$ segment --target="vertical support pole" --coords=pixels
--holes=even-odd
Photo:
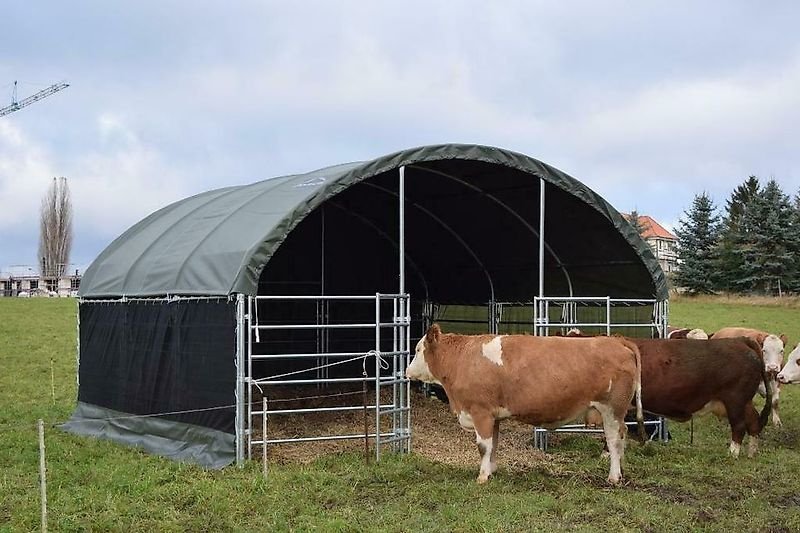
[[[262,400],[262,466],[264,478],[267,478],[268,468],[267,422],[267,411],[268,413],[267,397],[263,395]]]
[[[244,421],[245,413],[244,407],[245,397],[245,329],[244,304],[244,295],[240,293],[236,295],[236,380],[235,401],[236,405],[235,414],[236,456],[236,464],[241,468],[244,464],[244,455],[245,425]]]
[[[380,461],[380,435],[381,431],[380,416],[380,395],[381,391],[380,382],[380,362],[381,358],[380,353],[380,293],[376,293],[375,300],[375,418],[376,422],[375,431],[375,444],[376,462]]]
[[[405,414],[405,420],[406,450],[407,453],[411,453],[411,408],[410,404],[411,392],[411,387],[410,380],[404,375],[405,369],[410,363],[411,325],[411,304],[409,295],[403,295],[406,299],[405,332],[404,352],[405,351],[403,366],[403,378],[405,381],[405,396],[403,406],[406,409]]]
[[[257,327],[257,320],[254,320],[254,306],[258,305],[257,298],[248,294],[247,299],[248,308],[246,317],[247,343],[247,371],[245,379],[246,384],[247,412],[246,428],[247,450],[247,459],[252,460],[252,435],[253,431],[252,416],[253,394],[252,378],[253,374],[252,369],[253,339],[253,327],[254,321]]]
[[[538,283],[539,297],[544,297],[544,278],[545,244],[545,180],[540,177],[540,198],[539,235],[539,255],[538,259],[539,265],[539,278]]]
[[[408,348],[408,342],[407,332],[411,322],[406,320],[409,314],[410,302],[406,299],[405,270],[405,166],[400,166],[399,171],[398,196],[399,234],[398,238],[399,256],[399,299],[395,299],[395,303],[400,306],[395,314],[395,324],[400,323],[399,329],[395,325],[395,330],[399,337],[399,343],[395,351],[405,352]],[[393,407],[395,415],[394,424],[394,438],[398,438],[400,432],[405,432],[406,413],[402,409],[407,401],[405,394],[406,390],[410,391],[405,384],[399,382],[404,376],[405,366],[402,362],[408,358],[402,355],[399,373],[396,363],[394,368],[392,380],[394,384],[394,390]],[[398,450],[402,450],[403,445],[402,440],[396,440]],[[396,353],[394,359],[395,363],[399,360]],[[378,427],[376,433],[380,432]]]
[[[39,466],[40,484],[41,506],[41,528],[42,532],[47,532],[47,511],[46,478],[45,444],[44,441],[44,424],[42,419],[38,419],[39,455]]]
[[[611,334],[611,301],[609,295],[606,298],[606,333],[609,337]]]
[[[398,196],[399,208],[399,241],[398,245],[399,249],[399,294],[405,294],[405,166],[399,167],[399,192]]]
[[[392,345],[393,354],[392,359],[392,429],[394,441],[392,446],[395,452],[399,451],[401,443],[398,438],[400,435],[400,412],[397,408],[401,407],[399,395],[400,395],[401,384],[399,382],[400,377],[398,373],[399,367],[398,361],[399,361],[398,351],[400,350],[400,340],[402,319],[399,313],[399,309],[402,305],[399,301],[401,297],[396,296],[392,299],[393,315],[392,320],[393,324],[392,329],[393,336]]]

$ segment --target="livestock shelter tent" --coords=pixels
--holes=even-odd
[[[150,452],[217,468],[250,457],[253,444],[274,442],[257,436],[258,417],[267,419],[256,400],[269,387],[374,383],[374,429],[340,438],[373,438],[378,456],[382,445],[405,451],[410,448],[409,389],[403,373],[412,341],[434,320],[484,331],[525,331],[547,335],[554,324],[612,327],[610,307],[643,307],[646,315],[625,319],[661,335],[666,327],[667,288],[663,272],[647,244],[614,208],[580,181],[531,157],[494,147],[450,144],[409,149],[374,159],[205,192],[162,208],[128,229],[101,253],[85,273],[79,292],[78,408],[64,429],[142,447]],[[575,309],[595,303],[606,318],[590,320]],[[390,404],[382,406],[381,391],[391,390]]]

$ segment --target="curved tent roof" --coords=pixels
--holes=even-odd
[[[614,208],[583,183],[554,168],[528,156],[498,148],[475,145],[447,144],[409,149],[368,161],[344,164],[301,174],[274,178],[247,185],[222,188],[190,197],[158,210],[127,230],[102,252],[85,273],[79,291],[81,297],[257,294],[262,271],[293,230],[318,207],[360,184],[388,178],[388,173],[406,165],[408,181],[412,171],[421,186],[414,191],[407,187],[407,201],[440,223],[450,220],[449,235],[460,242],[488,276],[508,277],[511,288],[504,297],[523,291],[533,297],[535,243],[521,243],[512,226],[525,227],[525,238],[538,237],[538,193],[531,192],[522,204],[522,190],[538,191],[540,177],[546,181],[546,242],[553,269],[565,272],[598,269],[602,273],[587,275],[585,288],[577,275],[568,285],[578,295],[609,295],[618,297],[667,298],[665,276],[649,247]],[[474,230],[462,225],[482,212],[489,213],[500,205],[506,218],[487,215],[486,234],[472,239],[460,232]],[[518,260],[512,274],[508,262],[497,259],[500,244],[511,256],[526,249],[525,269]],[[432,183],[443,176],[458,182],[459,196]],[[448,282],[445,271],[429,276],[429,284]],[[599,290],[601,276],[608,279],[609,290]],[[567,295],[562,287],[547,294]],[[374,185],[373,189],[391,193],[385,186]],[[349,208],[372,202],[363,199]],[[407,261],[420,260],[407,252]],[[430,247],[423,252],[428,255],[438,248]],[[407,235],[407,240],[423,235]],[[490,227],[496,218],[498,227]]]

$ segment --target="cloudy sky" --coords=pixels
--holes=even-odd
[[[83,270],[104,247],[129,226],[161,206],[205,190],[374,157],[418,145],[452,142],[488,144],[519,151],[562,169],[601,194],[620,211],[638,210],[670,226],[676,223],[697,193],[707,191],[719,206],[749,174],[775,178],[792,196],[800,190],[800,5],[795,2],[555,2],[513,1],[295,2],[120,1],[14,2],[5,6],[0,21],[0,107],[10,104],[13,80],[19,80],[18,99],[64,79],[71,87],[0,120],[0,271],[36,260],[39,203],[54,175],[68,177],[75,211],[74,267]]]

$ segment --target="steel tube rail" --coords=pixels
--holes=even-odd
[[[377,327],[387,328],[396,326],[395,323],[354,323],[350,324],[290,324],[274,324],[253,326],[254,329],[263,330],[288,330],[311,329],[363,329]]]
[[[266,441],[267,444],[278,444],[302,442],[329,441],[338,440],[362,439],[366,436],[368,438],[372,438],[376,437],[376,433],[370,433],[366,435],[362,434],[347,435],[335,436],[305,437],[278,439],[271,439]],[[385,437],[391,437],[393,433],[382,433],[378,436]],[[265,441],[261,440],[262,441],[254,441],[254,444],[259,445],[259,444],[263,445]]]
[[[550,322],[546,324],[539,324],[540,327],[548,328],[571,327],[607,327],[607,322],[597,323],[572,323]],[[611,323],[611,328],[626,327],[635,327],[650,328],[655,326],[656,324],[652,322],[647,323]]]
[[[355,295],[351,296],[345,295],[260,295],[252,297],[257,300],[355,300],[362,300],[360,301],[374,300],[377,296],[380,300],[401,299],[407,299],[409,295],[382,293],[376,293],[376,295]],[[222,297],[208,297],[211,298],[224,298]]]
[[[324,352],[320,353],[283,354],[253,354],[252,357],[255,360],[280,359],[285,358],[311,358],[323,356],[333,358],[340,357],[344,358],[361,356],[372,357],[373,355],[367,352]],[[397,352],[381,352],[381,355],[400,355],[405,352],[395,351]]]
[[[337,378],[315,379],[282,380],[276,380],[262,379],[252,380],[252,383],[260,385],[280,385],[303,384],[332,383],[360,383],[364,381],[372,381],[374,378],[364,377],[359,377],[357,378]]]
[[[357,406],[324,407],[314,408],[289,409],[273,410],[269,410],[268,415],[287,414],[312,413],[315,412],[334,412],[357,411],[363,411],[364,407],[363,405]],[[383,408],[391,408],[392,404],[384,404],[377,407]],[[259,411],[253,411],[253,415],[263,415],[263,410]],[[368,404],[368,408],[375,408],[375,405]],[[381,411],[385,413],[390,411]]]

